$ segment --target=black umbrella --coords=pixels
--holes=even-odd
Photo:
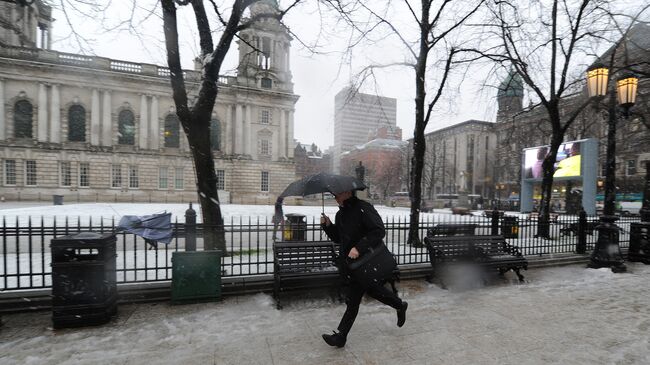
[[[318,174],[307,176],[290,184],[278,197],[283,198],[289,196],[303,196],[327,192],[335,194],[347,191],[362,190],[366,188],[365,184],[358,179],[350,176],[324,173],[318,173]],[[324,197],[322,197],[323,201],[323,211],[324,209]]]

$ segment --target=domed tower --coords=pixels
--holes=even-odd
[[[239,64],[237,74],[238,83],[244,85],[260,88],[293,92],[293,86],[290,68],[290,43],[292,39],[286,27],[276,18],[270,16],[261,18],[248,28],[240,32],[239,49]],[[250,16],[253,17],[265,14],[274,15],[279,13],[278,4],[276,0],[261,0],[250,6]]]
[[[0,47],[6,46],[51,49],[51,31],[53,19],[52,16],[52,8],[45,2],[41,0],[37,0],[32,2],[6,2],[0,1]]]
[[[513,70],[511,70],[508,75],[499,86],[497,97],[498,105],[497,122],[502,121],[523,110],[523,83],[521,77]]]

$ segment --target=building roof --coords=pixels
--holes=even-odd
[[[353,152],[369,149],[400,149],[404,148],[408,145],[408,141],[397,140],[389,139],[374,139],[361,145],[355,146],[354,149],[342,153],[341,156],[347,155]]]
[[[495,125],[495,123],[491,122],[471,119],[470,120],[464,121],[450,126],[433,131],[425,134],[426,137],[431,135],[438,134],[457,129],[470,125],[479,125],[491,127]],[[413,138],[410,138],[409,141],[413,141]]]

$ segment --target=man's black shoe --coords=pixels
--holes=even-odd
[[[331,346],[334,346],[340,348],[344,347],[346,342],[346,336],[341,335],[341,334],[334,331],[334,333],[330,335],[331,334],[323,334],[322,337],[327,344]]]
[[[404,324],[406,319],[406,311],[408,307],[408,303],[404,301],[403,300],[401,308],[397,310],[397,316],[398,320],[397,321],[397,326],[401,328]]]

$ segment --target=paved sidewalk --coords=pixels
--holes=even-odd
[[[344,349],[329,348],[319,336],[335,327],[344,309],[343,305],[329,301],[323,297],[294,299],[281,311],[276,310],[271,297],[265,294],[228,298],[221,302],[174,306],[164,303],[119,306],[119,316],[109,324],[97,327],[53,331],[50,327],[50,312],[4,315],[5,326],[0,327],[0,364],[364,364],[650,364],[650,266],[628,263],[629,273],[615,275],[606,269],[594,270],[576,266],[537,269],[526,272],[527,283],[519,284],[512,280],[469,291],[446,291],[422,281],[411,281],[400,284],[401,294],[409,303],[406,326],[397,329],[395,311],[369,299],[362,304],[360,314]]]

